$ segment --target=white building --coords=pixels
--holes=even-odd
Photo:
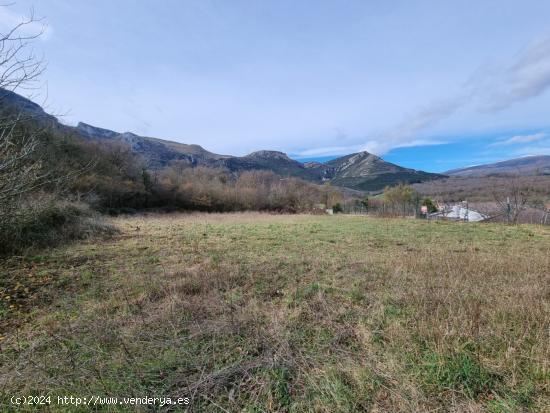
[[[431,219],[441,219],[458,220],[472,222],[477,222],[485,220],[488,217],[476,211],[471,209],[466,206],[460,205],[456,205],[449,207],[444,207],[442,210],[432,214],[428,217]]]

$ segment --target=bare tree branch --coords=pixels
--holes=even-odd
[[[525,210],[532,194],[532,188],[518,175],[509,178],[504,185],[492,191],[493,197],[503,214],[506,218],[507,222],[515,224],[517,223],[521,213]]]
[[[37,154],[39,143],[37,136],[38,131],[29,132],[23,127],[28,119],[28,115],[12,112],[1,106],[0,121],[0,221],[6,223],[18,213],[18,208],[25,195],[36,190],[52,179],[47,172],[43,171],[41,159]],[[6,33],[0,34],[0,90],[5,90],[0,96],[0,106],[8,96],[8,91],[12,92],[19,88],[33,88],[45,67],[43,61],[35,56],[30,46],[31,42],[43,34],[43,29],[29,35],[26,31],[27,27],[39,21],[31,10],[30,16],[15,26]]]

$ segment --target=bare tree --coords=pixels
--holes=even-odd
[[[526,180],[517,175],[518,176],[512,176],[498,188],[493,189],[492,193],[495,201],[498,205],[502,215],[506,218],[507,222],[515,224],[517,223],[521,213],[526,209],[532,193],[531,187]]]
[[[550,224],[550,202],[548,202],[546,196],[541,196],[537,194],[539,196],[533,196],[529,203],[529,207],[534,211],[536,220],[542,225]]]
[[[0,222],[6,223],[17,214],[20,202],[27,194],[35,190],[46,182],[46,176],[42,171],[41,161],[35,156],[39,145],[36,133],[30,132],[21,127],[28,119],[27,114],[21,113],[15,113],[11,110],[6,109],[6,102],[16,89],[35,89],[39,78],[44,69],[44,62],[35,56],[29,45],[44,32],[42,28],[29,35],[29,29],[34,29],[38,21],[31,12],[30,17],[22,21],[6,33],[0,33],[0,106],[1,110],[0,115]]]
[[[549,203],[544,206],[544,211],[543,215],[541,219],[541,223],[542,225],[546,225],[549,220],[550,212],[550,203]]]

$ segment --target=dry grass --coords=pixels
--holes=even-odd
[[[396,412],[427,411],[480,412],[545,411],[550,404],[550,229],[533,226],[503,226],[348,217],[280,216],[256,214],[215,215],[194,214],[120,218],[114,221],[122,233],[112,240],[61,247],[41,256],[12,259],[1,264],[3,294],[0,384],[4,395],[21,394],[142,396],[167,395],[193,397],[193,411],[291,411],[346,412],[353,411]]]

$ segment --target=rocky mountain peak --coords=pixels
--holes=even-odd
[[[279,151],[265,150],[259,150],[261,151],[256,151],[251,153],[246,156],[249,157],[268,159],[280,159],[292,161],[292,159],[288,157],[289,156],[285,153]]]
[[[366,151],[362,151],[351,155],[352,158],[357,161],[357,160],[362,161],[367,159],[370,160],[376,160],[381,159],[380,157],[376,155]]]
[[[120,133],[120,137],[124,139],[135,139],[139,137],[140,136],[131,132],[125,132],[121,134]]]
[[[83,122],[79,122],[76,128],[80,133],[89,138],[96,139],[112,139],[120,134],[111,130],[106,129],[93,126],[94,125],[87,124]]]

